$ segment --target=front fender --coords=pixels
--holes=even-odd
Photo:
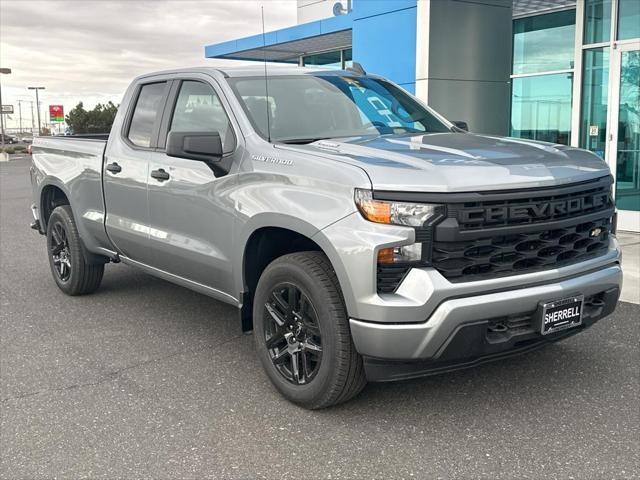
[[[320,246],[331,262],[339,281],[349,317],[362,318],[363,313],[361,305],[379,300],[376,285],[377,256],[379,249],[413,243],[415,239],[414,229],[402,226],[378,224],[365,220],[359,212],[355,212],[338,221],[333,223],[315,234],[311,239]]]

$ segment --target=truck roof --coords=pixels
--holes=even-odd
[[[199,67],[181,68],[152,72],[137,77],[142,78],[165,74],[191,72],[212,73],[216,72],[226,77],[249,77],[264,76],[265,70],[265,64],[256,62],[255,64],[250,65],[223,67]],[[360,76],[363,75],[354,70],[338,70],[319,67],[303,67],[288,65],[269,63],[267,65],[267,74],[280,76],[287,75],[300,75],[311,74]]]

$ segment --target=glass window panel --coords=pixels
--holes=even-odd
[[[617,128],[618,130],[616,168],[616,204],[619,209],[626,210],[640,211],[640,51],[622,51],[621,56],[619,116]]]
[[[338,51],[327,52],[323,53],[306,56],[304,58],[304,66],[321,66],[338,69],[342,68],[341,59],[341,53],[338,49]]]
[[[585,0],[584,31],[583,44],[589,44],[607,42],[610,40],[611,20],[611,0]]]
[[[220,136],[225,152],[233,151],[235,143],[229,120],[217,95],[211,86],[197,81],[184,81],[181,86],[175,107],[170,128],[171,132],[217,132]]]
[[[622,40],[636,38],[640,37],[640,0],[619,0],[618,13],[618,39]]]
[[[319,74],[295,76],[270,76],[268,85],[271,120],[269,133],[266,128],[266,110],[264,80],[257,78],[241,77],[228,79],[256,131],[264,138],[270,137],[272,141],[295,143],[309,143],[317,139],[342,137],[418,133],[439,133],[450,132],[450,128],[403,90],[387,82],[369,77],[323,75]]]
[[[513,47],[513,74],[532,73],[573,68],[575,33],[575,10],[569,10],[560,12],[514,20],[513,26],[514,30]]]
[[[583,77],[580,130],[580,147],[588,149],[604,158],[607,134],[608,88],[609,64],[609,47],[585,50],[583,64]]]
[[[158,119],[165,91],[166,83],[164,82],[144,85],[141,89],[138,97],[129,128],[128,137],[133,144],[143,147],[150,147],[153,130],[155,123]]]
[[[548,75],[513,78],[512,97],[511,136],[563,144],[569,144],[571,124],[572,75],[566,73]]]

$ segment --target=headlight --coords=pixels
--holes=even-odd
[[[422,203],[412,203],[378,200],[374,200],[371,190],[355,189],[355,201],[361,213],[367,220],[378,223],[401,225],[421,228],[431,219],[439,214],[439,205]]]
[[[435,204],[400,202],[373,199],[371,190],[355,189],[355,201],[358,208],[364,218],[372,222],[413,227],[420,229],[426,227],[443,213],[443,206]],[[377,260],[379,264],[413,265],[418,264],[424,264],[422,242],[413,244],[380,249],[377,255]]]

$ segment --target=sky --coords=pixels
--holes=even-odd
[[[58,0],[39,1],[29,0],[0,0],[0,66],[13,69],[10,75],[1,75],[2,103],[14,105],[15,114],[6,119],[5,127],[18,128],[18,100],[22,101],[23,128],[31,127],[31,101],[35,105],[34,92],[27,90],[27,86],[45,86],[45,90],[40,92],[41,114],[43,121],[48,121],[48,105],[63,104],[66,113],[81,100],[87,108],[109,101],[119,104],[125,89],[135,76],[157,70],[204,65],[213,66],[227,66],[237,62],[204,58],[204,45],[261,33],[261,8],[264,4],[266,31],[296,24],[296,0],[288,0]]]

